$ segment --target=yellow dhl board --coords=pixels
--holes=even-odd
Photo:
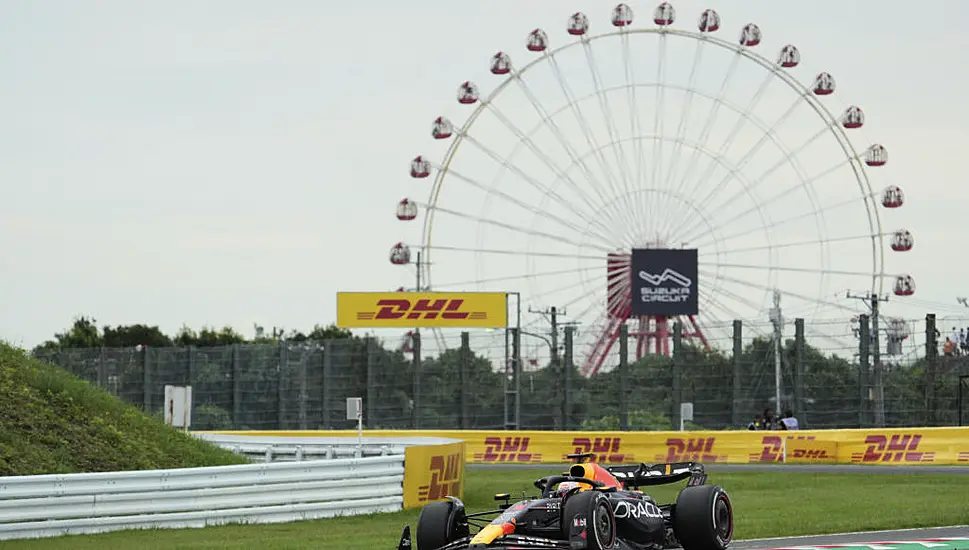
[[[459,439],[465,442],[466,463],[564,463],[569,453],[592,452],[600,463],[621,463],[690,461],[733,464],[786,462],[894,465],[933,464],[940,465],[969,464],[969,428],[908,428],[898,429],[804,430],[795,432],[777,431],[591,432],[421,430],[377,430],[364,433],[373,437],[408,437],[421,436]],[[219,432],[251,435],[344,437],[356,434],[350,431],[298,431],[294,432]]]
[[[421,328],[425,327],[452,328],[500,328],[508,326],[507,293],[463,292],[338,292],[337,297],[337,325],[342,328]]]
[[[465,442],[459,442],[437,445],[410,445],[405,448],[403,492],[404,496],[404,508],[421,507],[430,502],[445,500],[444,496],[454,496],[463,499],[465,475]]]

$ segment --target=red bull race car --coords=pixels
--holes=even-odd
[[[731,542],[734,528],[732,505],[727,493],[722,487],[706,484],[707,476],[701,464],[692,462],[607,466],[587,461],[593,453],[569,455],[575,461],[564,474],[540,478],[534,484],[541,494],[512,503],[510,494],[497,494],[494,499],[500,503],[496,510],[468,514],[460,499],[453,497],[426,505],[422,510],[416,526],[416,550],[530,549],[535,550],[662,550],[676,548],[687,550],[725,550]],[[640,488],[677,482],[687,480],[687,485],[678,493],[675,503],[661,504]],[[411,550],[411,526],[405,526],[397,550]]]

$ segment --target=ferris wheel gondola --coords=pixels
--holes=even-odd
[[[861,288],[881,296],[885,280],[896,297],[915,294],[913,276],[888,271],[886,254],[911,250],[914,240],[909,229],[883,231],[882,217],[904,205],[903,191],[895,184],[874,192],[868,171],[887,166],[887,148],[878,142],[858,150],[850,136],[863,130],[867,116],[860,105],[829,106],[838,97],[835,76],[823,70],[798,78],[803,52],[792,43],[778,46],[776,58],[761,56],[765,35],[756,23],[743,24],[736,40],[722,40],[724,20],[716,9],[702,10],[693,29],[674,28],[678,13],[665,1],[653,10],[653,27],[635,28],[633,8],[618,3],[609,15],[612,29],[596,36],[590,18],[580,11],[565,18],[564,34],[573,40],[558,46],[541,27],[526,33],[524,49],[536,57],[516,67],[506,50],[491,55],[488,70],[502,80],[487,94],[469,79],[458,86],[457,103],[467,110],[460,125],[442,114],[432,121],[431,138],[448,145],[441,155],[419,155],[410,162],[415,194],[398,203],[398,220],[422,220],[420,240],[394,245],[389,260],[397,265],[410,263],[411,246],[424,251],[420,277],[432,290],[481,290],[515,292],[530,303],[567,306],[580,327],[574,360],[586,376],[608,367],[621,326],[628,325],[637,358],[650,353],[669,355],[676,320],[683,329],[677,336],[707,349],[719,344],[733,320],[765,320],[774,289],[784,297],[786,310],[809,320],[831,312],[852,315],[857,307],[838,300],[830,289]],[[641,269],[642,262],[695,257],[685,268]],[[656,52],[657,60],[638,58],[643,52]],[[439,344],[448,344],[438,330]]]

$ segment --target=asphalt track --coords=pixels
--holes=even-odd
[[[730,548],[737,550],[766,550],[783,549],[798,547],[815,548],[819,546],[851,544],[865,545],[865,543],[914,541],[952,537],[969,537],[969,526],[954,526],[949,527],[910,529],[887,531],[878,531],[809,536],[738,541],[731,543]],[[969,549],[969,543],[959,546]]]
[[[709,472],[757,472],[782,470],[792,472],[819,473],[876,473],[880,474],[901,473],[916,473],[969,475],[969,466],[942,466],[920,465],[898,466],[852,465],[822,465],[806,464],[802,465],[786,464],[704,464],[705,470]],[[564,463],[558,464],[547,463],[527,464],[473,464],[468,463],[466,468],[473,469],[537,469],[550,470],[567,469],[568,464]]]

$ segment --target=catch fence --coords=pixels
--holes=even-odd
[[[559,327],[555,336],[524,332],[506,362],[500,350],[477,347],[471,333],[459,334],[446,351],[431,355],[394,349],[371,337],[298,343],[242,344],[218,347],[100,348],[37,351],[39,358],[58,365],[153,414],[161,415],[165,384],[193,386],[193,429],[341,429],[352,427],[345,414],[346,397],[363,397],[367,428],[412,429],[662,430],[680,427],[680,403],[693,403],[693,420],[685,423],[686,429],[743,429],[755,414],[769,407],[778,413],[791,408],[803,428],[841,428],[963,425],[969,422],[969,378],[969,355],[947,354],[943,344],[950,326],[969,327],[969,320],[938,320],[931,316],[909,322],[909,334],[892,345],[889,332],[876,339],[855,339],[854,346],[828,347],[820,335],[839,327],[850,333],[872,333],[867,318],[806,327],[802,320],[792,321],[794,338],[784,338],[779,349],[781,404],[776,404],[774,343],[767,328],[734,321],[730,340],[709,343],[720,351],[710,352],[674,339],[672,357],[648,354],[637,360],[636,337],[623,330],[616,345],[621,353],[598,373],[587,378],[580,374],[574,326]],[[544,341],[537,348],[526,341]],[[966,403],[960,404],[960,384]]]

